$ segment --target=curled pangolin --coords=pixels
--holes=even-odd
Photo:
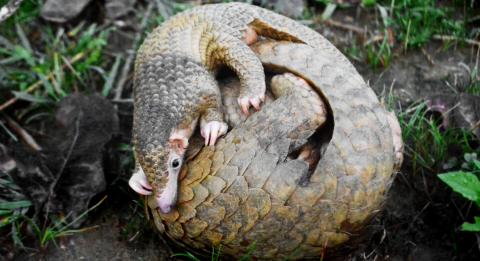
[[[198,109],[194,114],[175,103],[178,96],[188,96],[187,105],[194,105],[203,97],[201,92],[188,92],[192,81],[201,89],[202,83],[212,87],[210,94],[217,96],[212,72],[223,61],[236,72],[240,80],[240,97],[245,94],[245,86],[266,86],[262,66],[272,72],[289,72],[304,79],[327,105],[327,125],[320,128],[319,110],[311,106],[314,95],[307,95],[302,91],[287,91],[235,127],[213,147],[204,147],[200,152],[192,154],[179,173],[178,198],[168,200],[178,202],[176,210],[166,206],[162,214],[154,196],[147,198],[151,213],[158,229],[180,244],[200,249],[221,245],[224,253],[238,256],[246,253],[252,244],[257,243],[253,255],[257,259],[318,257],[325,247],[334,247],[344,242],[380,209],[386,193],[393,179],[393,172],[401,165],[402,147],[400,131],[397,119],[381,105],[373,92],[347,59],[322,36],[294,21],[260,8],[237,3],[194,8],[173,18],[163,27],[153,33],[144,43],[137,57],[134,135],[137,157],[155,191],[162,192],[163,161],[167,154],[161,152],[170,128],[184,123],[181,116],[198,117]],[[248,30],[247,25],[260,36],[289,42],[262,41],[248,48],[241,41],[241,30]],[[295,84],[286,85],[289,89],[302,87]],[[212,98],[217,109],[219,102]],[[170,178],[169,182],[177,182],[176,178]],[[160,117],[165,114],[172,119]]]
[[[393,179],[393,173],[401,162],[401,140],[397,121],[379,102],[374,93],[355,71],[347,70],[343,62],[327,51],[317,49],[299,43],[266,41],[257,44],[252,48],[269,71],[289,71],[305,79],[327,102],[333,126],[320,134],[330,136],[320,160],[312,173],[308,171],[309,164],[301,159],[288,157],[293,149],[308,142],[308,137],[316,131],[306,128],[315,114],[305,107],[307,97],[296,95],[281,96],[232,130],[214,147],[205,147],[183,169],[180,179],[178,208],[168,214],[163,214],[156,208],[155,200],[148,200],[155,224],[171,238],[183,245],[205,249],[222,244],[224,253],[238,256],[247,252],[249,245],[257,243],[253,256],[260,258],[298,258],[319,256],[325,246],[332,247],[344,242],[381,208],[385,195]]]

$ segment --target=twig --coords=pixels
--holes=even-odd
[[[117,87],[115,91],[115,95],[113,100],[120,100],[122,95],[125,84],[128,78],[128,76],[131,70],[131,67],[135,57],[135,51],[141,39],[142,34],[147,24],[149,18],[153,9],[153,3],[149,2],[148,6],[142,21],[141,22],[140,29],[135,36],[133,44],[132,49],[129,53],[126,60],[121,72],[121,76],[117,84]]]
[[[0,126],[10,137],[12,139],[16,142],[18,141],[18,139],[7,127],[3,122],[4,121],[0,121]]]
[[[480,47],[480,41],[477,41],[473,39],[464,39],[459,37],[446,35],[435,35],[434,34],[433,39],[445,41],[462,41],[472,45],[476,45],[476,46]]]
[[[364,46],[367,46],[373,43],[374,43],[378,42],[383,41],[385,36],[382,34],[378,35],[375,35],[368,40],[364,43]]]
[[[39,145],[31,135],[16,122],[7,115],[3,114],[5,115],[3,115],[6,120],[7,124],[9,125],[11,129],[13,129],[16,134],[21,138],[22,138],[25,143],[32,149],[36,151],[38,151],[42,150],[41,146]]]
[[[115,103],[122,104],[133,104],[133,98],[125,98],[123,99],[114,100],[111,102]]]
[[[6,5],[1,8],[0,9],[0,22],[4,21],[5,20],[13,14],[20,6],[23,0],[10,0]]]
[[[427,60],[432,66],[436,64],[435,63],[432,58],[422,46],[421,50],[422,54],[426,57]]]
[[[353,25],[347,24],[330,19],[326,20],[325,19],[324,23],[330,26],[336,27],[345,30],[352,31],[362,36],[366,34],[366,30],[359,27]]]
[[[26,93],[30,93],[34,91],[38,88],[43,84],[43,80],[39,80],[33,84],[26,89],[25,91]],[[18,100],[17,97],[15,97],[10,99],[1,105],[0,106],[0,111],[2,111],[13,104]],[[74,56],[70,61],[70,65],[75,63],[85,57],[85,53],[81,52]],[[47,80],[51,80],[54,76],[54,72],[50,72],[46,78]],[[67,66],[65,63],[62,67],[63,70]]]
[[[430,206],[431,202],[427,202],[421,210],[413,219],[414,220],[409,221],[410,225],[409,226],[409,230],[413,227],[414,221],[415,223],[417,219],[423,214],[426,209]]]
[[[474,124],[473,125],[471,128],[471,131],[476,131],[476,128],[477,130],[480,126],[480,120],[478,121]]]

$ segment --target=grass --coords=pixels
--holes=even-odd
[[[380,1],[380,4],[390,7],[391,19],[389,24],[393,26],[397,35],[397,39],[403,43],[405,50],[412,48],[420,47],[432,39],[434,35],[448,35],[457,37],[460,39],[467,37],[466,23],[464,19],[455,18],[455,7],[451,6],[442,6],[439,1],[431,0],[389,0],[387,1]]]
[[[68,30],[49,24],[40,24],[37,18],[42,1],[26,0],[15,14],[2,24],[0,31],[0,84],[3,93],[0,97],[0,105],[3,111],[9,104],[3,107],[7,101],[13,99],[27,101],[34,108],[27,108],[34,111],[40,108],[52,108],[57,102],[68,94],[80,91],[85,92],[100,92],[105,96],[109,95],[110,91],[113,87],[113,79],[118,71],[119,60],[106,59],[105,49],[110,28],[106,27],[99,27],[95,24],[87,25],[83,22]],[[111,66],[108,71],[102,68],[107,68]]]
[[[92,228],[73,229],[88,213],[95,209],[103,202],[105,198],[100,201],[71,221],[68,221],[68,216],[63,217],[58,219],[52,216],[41,225],[38,218],[32,219],[30,214],[32,206],[32,202],[26,199],[21,190],[13,181],[11,177],[3,171],[0,175],[0,191],[3,193],[0,196],[0,231],[3,237],[1,241],[5,246],[10,240],[16,247],[25,248],[23,241],[27,238],[33,238],[39,249],[45,249],[51,243],[56,244],[56,239],[84,231]],[[34,234],[28,233],[30,227]]]
[[[471,71],[470,80],[470,84],[465,88],[465,92],[471,94],[476,95],[480,95],[480,77],[479,72],[477,66],[475,66]]]
[[[29,218],[25,217],[25,218],[33,229],[38,245],[41,249],[45,249],[51,243],[57,245],[57,239],[90,230],[96,227],[90,227],[79,229],[73,229],[73,227],[77,226],[79,223],[87,214],[95,209],[102,204],[106,197],[105,197],[97,203],[72,220],[68,222],[68,216],[63,217],[58,219],[51,217],[43,226],[39,226],[36,222]]]
[[[131,241],[143,234],[151,232],[150,230],[149,221],[145,214],[145,207],[144,203],[140,200],[133,200],[129,207],[131,210],[127,219],[129,221],[126,225],[121,228],[120,234],[124,240]]]
[[[390,111],[394,111],[400,124],[402,131],[402,137],[404,144],[404,153],[406,157],[405,163],[409,165],[414,173],[437,173],[461,167],[462,158],[464,154],[475,153],[480,153],[480,150],[476,144],[478,140],[471,131],[467,129],[447,127],[446,129],[442,124],[442,116],[429,111],[426,102],[422,101],[417,102],[410,105],[406,108],[402,108],[390,89],[384,99],[387,107]]]
[[[252,255],[256,248],[256,242],[253,242],[253,243],[249,245],[247,249],[247,253],[236,259],[238,261],[247,261],[252,260]],[[212,247],[210,258],[211,261],[220,261],[222,257],[222,247],[221,245],[217,247]],[[177,253],[171,256],[174,257],[178,257],[193,261],[197,261],[206,260],[200,258],[189,252],[186,252],[182,253]],[[230,258],[226,260],[231,260],[231,258]]]
[[[393,55],[399,51],[406,51],[421,48],[427,43],[435,39],[440,39],[446,36],[457,41],[462,42],[466,39],[476,39],[480,31],[478,28],[470,28],[475,20],[474,12],[470,6],[474,1],[449,1],[445,2],[433,0],[362,0],[362,7],[367,10],[376,14],[378,27],[378,33],[373,32],[369,32],[371,39],[366,39],[361,48],[363,52],[362,58],[374,68],[387,67],[393,59]],[[329,16],[321,15],[325,19],[331,18],[330,17],[337,6],[343,8],[351,8],[353,5],[345,4],[337,4],[329,0],[316,0],[325,6],[324,15],[326,12]],[[352,49],[358,49],[358,47],[352,46],[347,48],[346,52],[352,59],[359,59],[360,55],[355,52],[351,52]]]
[[[44,1],[40,0],[24,0],[21,5],[19,9],[15,12],[13,16],[9,17],[7,20],[2,22],[2,27],[0,28],[1,34],[6,37],[14,37],[14,28],[16,23],[25,24],[29,24],[35,21],[38,16],[39,16],[40,12],[40,8]],[[0,6],[4,6],[10,0],[0,0]]]
[[[459,160],[456,152],[461,151],[462,155],[466,153],[472,153],[477,150],[471,145],[475,138],[469,130],[454,128],[443,129],[440,122],[440,118],[433,115],[429,112],[425,103],[418,103],[396,113],[402,130],[402,137],[405,144],[405,154],[408,160],[406,162],[412,169],[413,173],[437,173],[445,170],[459,167]]]
[[[32,204],[23,194],[21,188],[16,185],[11,177],[6,172],[2,171],[0,175],[0,231],[4,231],[13,243],[18,246],[23,246],[19,227],[24,220],[23,218],[29,210]]]
[[[40,48],[33,48],[20,24],[16,24],[17,39],[25,39],[0,48],[0,63],[3,67],[1,81],[5,89],[12,91],[17,98],[32,101],[40,104],[57,101],[74,91],[83,90],[88,91],[90,87],[87,81],[97,70],[102,75],[107,75],[97,67],[102,65],[102,51],[106,44],[106,37],[108,32],[103,29],[99,29],[94,25],[85,28],[82,24],[67,33],[60,28],[55,34],[52,28],[47,29],[41,40]],[[28,88],[38,82],[42,84],[33,91],[27,92]]]

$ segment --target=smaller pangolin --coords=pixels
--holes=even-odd
[[[265,76],[262,64],[248,45],[255,42],[260,37],[304,43],[316,48],[337,50],[314,31],[293,20],[262,8],[242,3],[228,3],[199,6],[174,16],[155,29],[145,40],[137,53],[134,78],[134,103],[133,140],[137,164],[136,170],[129,182],[130,186],[139,193],[144,194],[154,193],[161,212],[168,213],[176,203],[178,188],[178,178],[189,140],[199,121],[202,135],[206,145],[214,145],[218,137],[226,133],[228,126],[224,123],[221,105],[221,96],[215,76],[216,71],[224,64],[235,72],[240,80],[239,104],[243,113],[248,116],[250,105],[258,110],[265,97]]]

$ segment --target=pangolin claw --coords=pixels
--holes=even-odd
[[[252,97],[246,97],[238,98],[238,102],[244,115],[248,116],[250,115],[249,108],[251,104],[258,112],[260,109],[260,105],[265,99],[265,95],[263,94],[261,95],[260,95]]]
[[[208,146],[207,145],[211,146],[215,145],[217,138],[225,134],[226,134],[228,128],[226,124],[222,122],[216,121],[210,121],[201,127],[201,134],[205,139],[205,146]]]

